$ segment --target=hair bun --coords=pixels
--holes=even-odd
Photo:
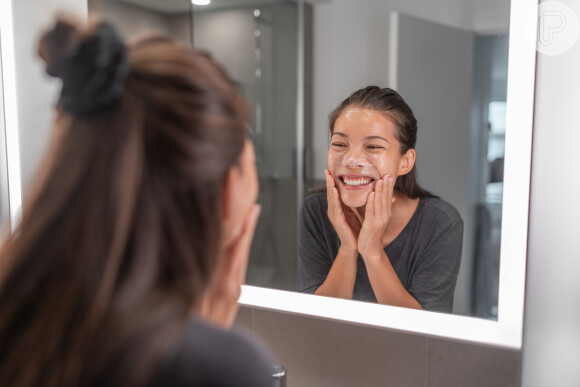
[[[54,28],[42,37],[39,47],[39,54],[47,63],[46,72],[50,75],[60,78],[63,83],[59,103],[63,110],[76,115],[91,115],[111,105],[121,97],[124,89],[124,82],[129,70],[126,48],[123,42],[112,25],[107,23],[99,23],[89,34],[84,34],[74,23],[61,19],[56,24]]]

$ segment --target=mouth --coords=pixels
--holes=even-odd
[[[345,189],[354,190],[359,190],[364,189],[370,186],[375,180],[371,177],[358,175],[343,175],[338,177]]]

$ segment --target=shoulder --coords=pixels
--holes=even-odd
[[[232,386],[267,386],[271,384],[270,379],[271,367],[273,363],[269,354],[265,349],[243,332],[235,330],[229,331],[214,327],[199,320],[195,320],[189,326],[184,333],[175,351],[161,375],[160,382],[156,385],[163,386],[167,385],[178,386],[207,385],[219,387]]]
[[[319,219],[321,215],[326,215],[328,207],[327,200],[327,194],[325,190],[323,191],[316,191],[310,194],[304,198],[301,211],[301,216],[305,219]]]
[[[422,198],[420,204],[422,221],[424,222],[431,223],[432,227],[442,229],[456,228],[459,229],[463,229],[463,221],[459,212],[453,205],[439,198],[433,197],[429,197],[425,198]]]
[[[315,191],[304,198],[303,205],[306,208],[310,208],[312,209],[317,208],[321,208],[327,209],[327,193],[325,189],[320,191]]]

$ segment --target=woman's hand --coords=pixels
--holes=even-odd
[[[233,324],[238,308],[237,302],[241,292],[241,285],[245,283],[246,272],[248,263],[251,244],[261,209],[260,205],[254,204],[246,216],[240,233],[229,246],[225,247],[209,287],[202,301],[199,314],[207,321],[224,328],[229,328]]]
[[[394,182],[394,178],[385,174],[375,185],[375,191],[370,193],[367,199],[365,210],[365,217],[359,234],[357,247],[361,255],[365,260],[368,258],[373,259],[381,257],[384,253],[383,248],[383,239],[391,214],[393,200]]]
[[[361,225],[360,221],[352,209],[344,205],[341,199],[333,177],[329,170],[326,170],[327,204],[328,202],[328,216],[334,228],[338,235],[341,242],[341,248],[347,249],[345,251],[356,253]]]

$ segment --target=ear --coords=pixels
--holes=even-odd
[[[416,153],[414,149],[409,149],[402,157],[399,163],[398,173],[398,177],[399,176],[405,175],[411,171],[415,163],[416,155]]]

